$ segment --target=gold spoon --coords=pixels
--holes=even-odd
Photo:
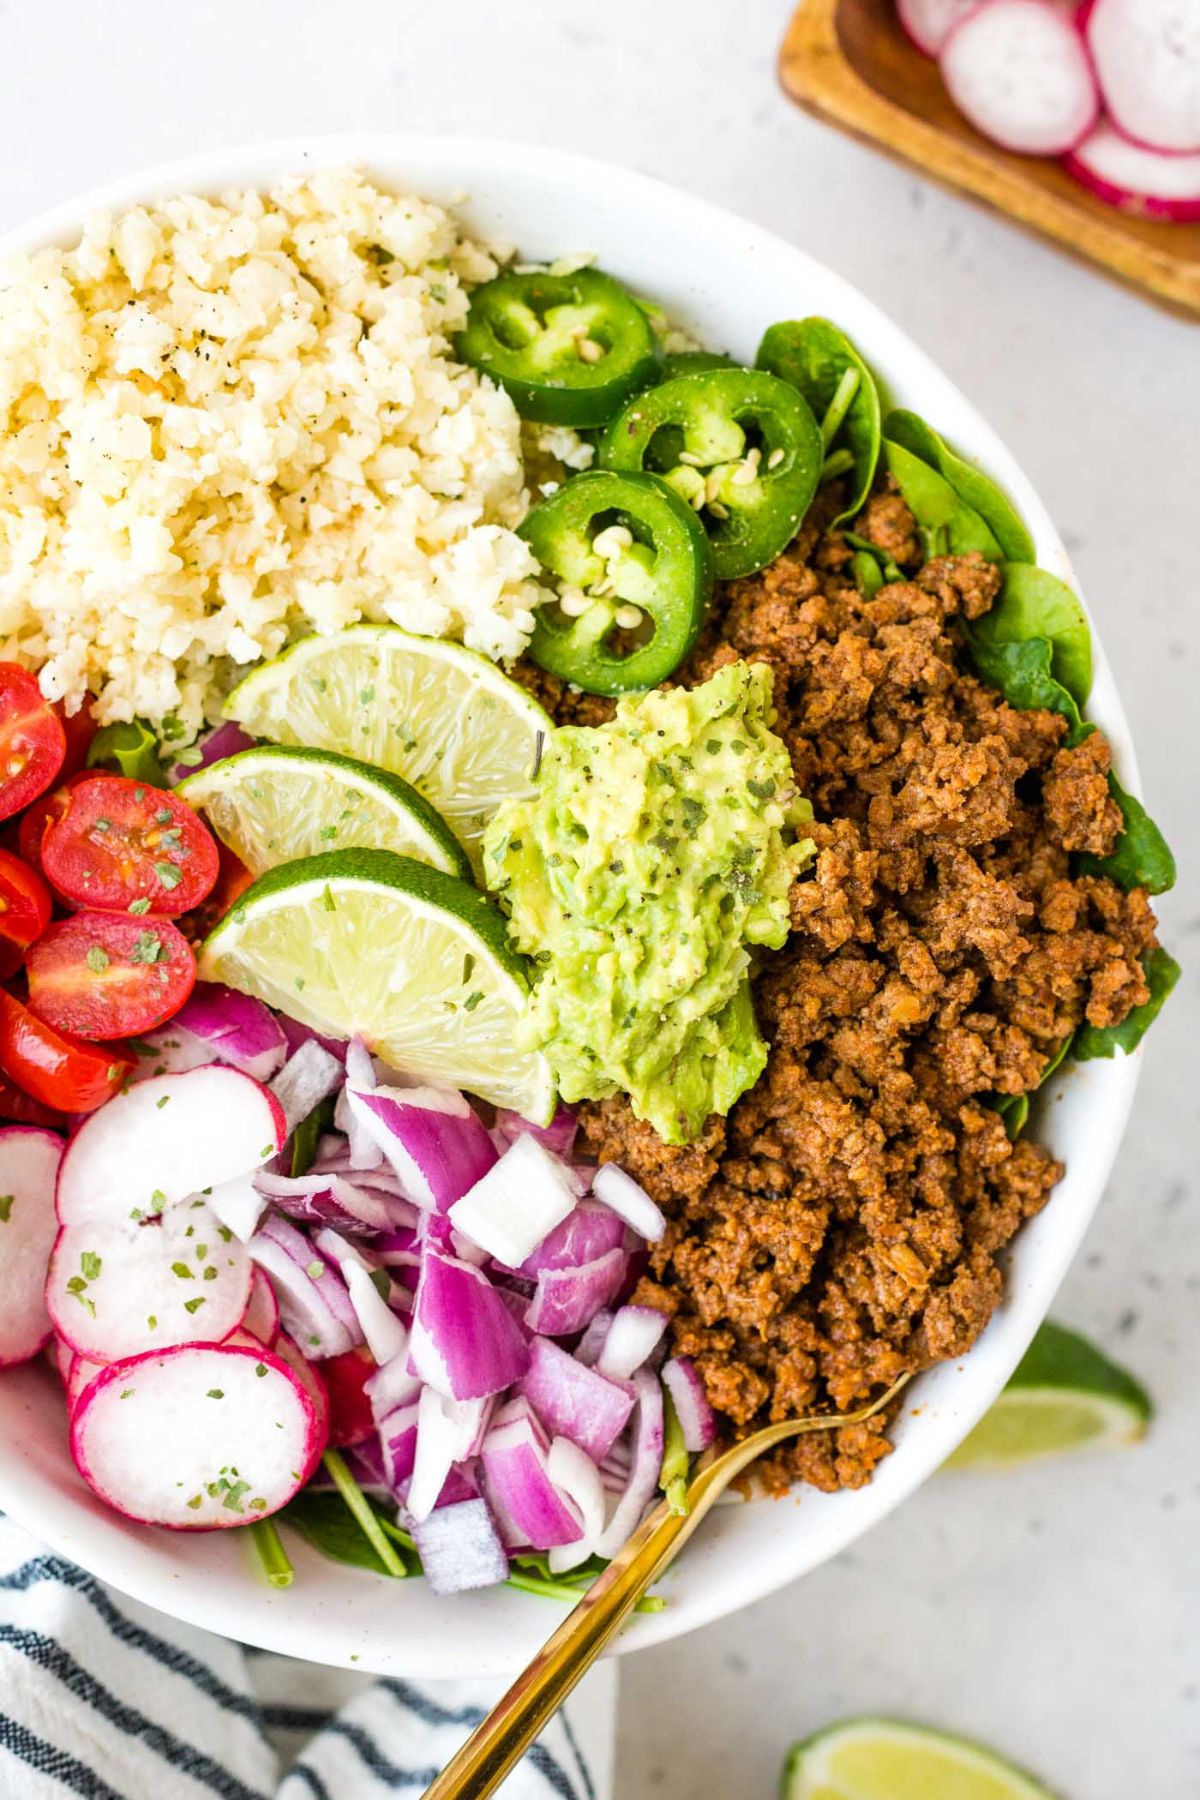
[[[877,1401],[851,1415],[816,1415],[769,1425],[702,1465],[689,1484],[687,1513],[678,1513],[664,1500],[645,1520],[426,1792],[423,1800],[487,1800],[536,1739],[648,1589],[658,1579],[730,1483],[764,1453],[797,1436],[865,1422],[888,1406],[909,1378],[906,1373]]]

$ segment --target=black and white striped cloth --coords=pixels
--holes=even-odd
[[[184,1625],[111,1592],[0,1516],[0,1800],[378,1800],[391,1795],[416,1800],[499,1691],[493,1682],[420,1683],[360,1676],[253,1651]],[[501,1790],[506,1800],[610,1800],[615,1673],[611,1666],[596,1669]]]

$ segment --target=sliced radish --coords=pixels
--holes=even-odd
[[[1104,120],[1063,162],[1066,170],[1104,201],[1136,216],[1180,222],[1200,222],[1200,154],[1165,154],[1141,147],[1119,133],[1110,123]]]
[[[69,1145],[59,1172],[56,1201],[60,1223],[66,1226],[127,1220],[135,1209],[142,1217],[160,1213],[165,1206],[223,1184],[263,1164],[282,1149],[287,1133],[282,1109],[267,1089],[239,1071],[213,1064],[181,1074],[151,1078],[120,1094],[85,1119]]]
[[[1165,152],[1200,152],[1200,7],[1195,0],[1093,0],[1084,29],[1107,105],[1119,130],[1148,148]]]
[[[942,73],[954,102],[976,128],[1004,148],[1022,154],[1063,154],[1079,142],[1095,123],[1100,108],[1096,84],[1084,43],[1071,18],[1044,0],[986,0],[962,19],[950,34],[939,57]]]
[[[72,1355],[71,1367],[66,1386],[68,1412],[72,1411],[91,1382],[109,1366],[105,1363],[101,1363],[76,1355]]]
[[[54,1334],[48,1347],[48,1351],[60,1380],[65,1388],[69,1382],[72,1364],[75,1359],[75,1353],[59,1334]]]
[[[981,0],[898,0],[898,12],[901,24],[907,35],[922,53],[932,58],[938,57],[951,31]]]
[[[238,1346],[204,1345],[134,1357],[115,1363],[89,1385],[73,1417],[71,1451],[82,1475],[98,1496],[131,1520],[179,1530],[221,1529],[240,1526],[279,1510],[298,1492],[315,1468],[324,1447],[324,1430],[312,1398],[287,1364],[271,1352]]]
[[[64,1148],[62,1138],[40,1127],[0,1126],[0,1367],[21,1363],[37,1355],[50,1340],[53,1325],[44,1300],[47,1270],[56,1234],[55,1185]]]
[[[147,1221],[125,1220],[62,1227],[55,1242],[46,1283],[46,1303],[56,1328],[77,1353],[103,1362],[199,1341],[221,1341],[242,1322],[249,1299],[252,1268],[247,1250],[222,1226],[204,1201],[198,1198]]]
[[[247,1173],[215,1186],[206,1196],[214,1214],[242,1243],[247,1243],[254,1234],[268,1203],[266,1197],[257,1190],[254,1173]]]
[[[241,1326],[269,1348],[273,1347],[279,1336],[281,1325],[278,1301],[268,1279],[262,1270],[256,1267],[252,1274],[249,1298]]]
[[[323,1438],[328,1439],[331,1427],[332,1407],[328,1386],[318,1368],[304,1356],[294,1341],[285,1332],[281,1332],[273,1348],[274,1353],[291,1369],[307,1392],[316,1410]]]

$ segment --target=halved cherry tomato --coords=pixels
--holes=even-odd
[[[41,857],[42,846],[46,831],[51,823],[65,815],[68,806],[70,789],[74,781],[80,778],[76,775],[56,785],[47,793],[39,797],[22,815],[17,827],[17,840],[20,856],[28,865],[44,873]]]
[[[19,664],[4,662],[0,664],[0,819],[14,816],[51,785],[62,766],[67,748],[62,722],[42,694],[35,678]]]
[[[67,1123],[66,1116],[59,1110],[42,1104],[25,1093],[4,1077],[0,1075],[0,1121],[41,1127],[53,1130],[65,1130]]]
[[[66,812],[50,823],[41,844],[42,869],[53,886],[77,906],[115,912],[151,912],[173,918],[195,907],[211,890],[219,874],[216,842],[195,812],[169,792],[121,776],[97,773],[80,777],[69,786]]]
[[[0,1070],[24,1093],[44,1105],[66,1113],[93,1112],[120,1090],[136,1065],[134,1054],[122,1046],[93,1044],[64,1035],[37,1018],[13,996],[0,989]]]
[[[376,1370],[374,1359],[362,1349],[354,1349],[323,1360],[320,1371],[328,1391],[331,1411],[330,1424],[330,1443],[335,1447],[353,1446],[372,1436],[376,1428],[370,1400],[365,1391],[365,1383]]]
[[[0,848],[0,979],[7,979],[22,965],[25,952],[44,932],[50,921],[52,910],[52,896],[43,878],[18,856],[7,850]]]
[[[182,933],[168,919],[84,911],[50,926],[29,952],[26,961],[30,1011],[57,1029],[90,1040],[116,1040],[148,1031],[177,1013],[193,989],[196,971],[194,955]]]

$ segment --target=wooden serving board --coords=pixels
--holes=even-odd
[[[1200,320],[1200,225],[1154,221],[1120,211],[1088,192],[1051,159],[1030,158],[1003,151],[975,131],[952,104],[935,63],[912,46],[898,21],[893,0],[800,0],[781,50],[780,73],[784,88],[801,106],[941,183],[995,209],[1169,309]]]

